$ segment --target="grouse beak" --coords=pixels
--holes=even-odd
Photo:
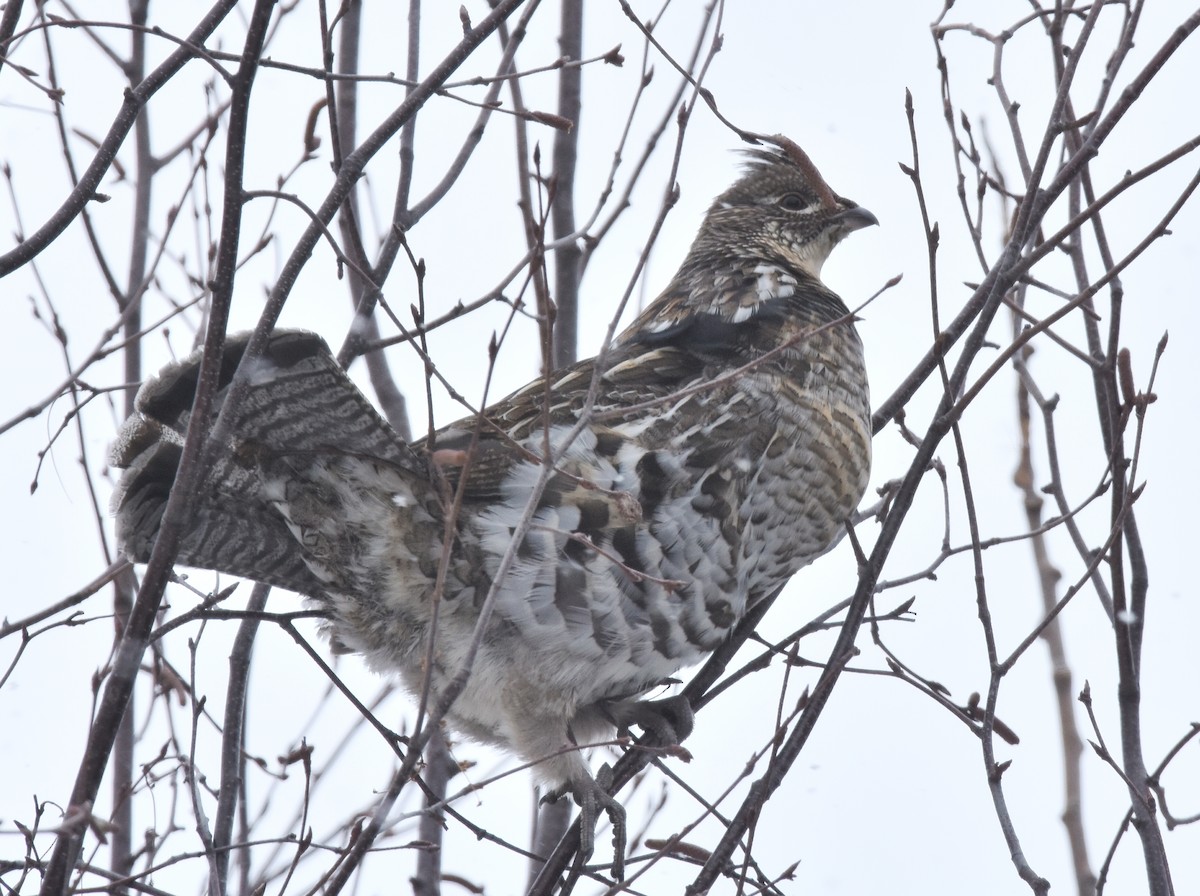
[[[838,213],[835,218],[850,232],[870,226],[879,225],[878,219],[868,210],[859,206],[853,206]]]

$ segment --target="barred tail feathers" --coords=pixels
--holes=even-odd
[[[198,490],[179,553],[179,563],[229,573],[308,594],[320,593],[321,584],[305,563],[296,538],[264,488],[259,459],[287,455],[354,455],[372,457],[413,473],[419,468],[415,456],[348,378],[319,336],[302,331],[280,331],[272,336],[265,351],[249,372],[250,388],[237,409],[232,442],[217,450]],[[136,413],[121,427],[111,453],[112,464],[125,470],[113,499],[119,545],[126,555],[138,563],[148,561],[178,468],[199,375],[200,352],[170,366],[143,386],[136,399]],[[218,411],[245,352],[248,333],[229,338],[221,363],[217,399]]]

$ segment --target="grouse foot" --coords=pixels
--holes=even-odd
[[[604,764],[598,770],[594,779],[590,777],[583,781],[565,784],[549,792],[542,798],[542,802],[554,802],[569,793],[580,808],[580,854],[585,861],[593,854],[595,842],[594,837],[601,810],[607,814],[613,828],[614,859],[612,866],[612,875],[617,880],[623,880],[626,839],[626,813],[623,807],[610,793],[613,785],[613,772],[610,765]]]

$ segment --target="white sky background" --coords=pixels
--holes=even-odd
[[[939,3],[739,2],[724,11],[724,44],[706,80],[724,114],[746,129],[787,134],[805,147],[835,189],[875,212],[882,225],[850,237],[826,266],[824,279],[854,307],[899,272],[905,280],[865,310],[861,327],[875,399],[885,398],[931,343],[926,254],[913,190],[896,163],[911,161],[903,91],[913,91],[931,214],[942,223],[940,286],[944,320],[952,317],[981,273],[961,226],[929,28]],[[754,852],[769,874],[801,861],[785,893],[1027,893],[1013,870],[989,800],[977,739],[929,699],[885,677],[845,675],[804,754],[758,828]],[[1193,202],[1126,277],[1125,336],[1140,389],[1146,386],[1156,342],[1171,331],[1146,424],[1138,479],[1147,486],[1136,508],[1151,567],[1150,614],[1145,640],[1143,744],[1152,767],[1200,715],[1197,604],[1194,592],[1195,416],[1200,390],[1194,342],[1200,222]],[[111,626],[103,619],[35,638],[0,693],[0,860],[24,855],[13,821],[30,821],[33,797],[66,802],[91,707],[91,676],[109,656]],[[7,577],[0,615],[18,619],[82,587],[105,567],[72,430],[54,445],[31,496],[37,456],[68,410],[62,400],[48,412],[4,434],[0,555]],[[411,233],[412,250],[427,261],[426,295],[432,314],[485,293],[500,281],[522,249],[509,119],[497,116],[458,188]],[[115,314],[77,224],[37,262],[0,283],[1,420],[41,400],[65,379],[61,352],[30,305],[45,313],[44,288],[67,327],[75,360],[92,348]],[[998,714],[1023,740],[1000,751],[1012,816],[1030,864],[1061,893],[1074,889],[1062,827],[1058,731],[1044,648],[1039,643],[1003,686]],[[888,628],[890,646],[961,702],[988,682],[969,554],[945,564],[938,578],[885,594],[883,608],[915,595],[917,622]],[[267,625],[260,634],[248,736],[250,749],[272,762],[302,736],[328,757],[354,713],[335,700],[315,723],[308,716],[325,680],[286,636]],[[615,2],[593,2],[585,34],[585,57],[622,43],[626,66],[586,68],[577,205],[581,218],[604,178],[639,70],[642,42]],[[0,155],[11,166],[24,232],[35,230],[65,197],[69,185],[46,99],[6,68],[0,74]],[[688,745],[696,760],[672,767],[711,800],[770,738],[781,673],[776,665],[705,710]],[[1200,70],[1193,37],[1109,141],[1094,168],[1098,192],[1200,131],[1193,97]],[[682,257],[706,205],[737,173],[736,138],[701,106],[690,125],[678,181],[682,191],[635,296],[653,297]],[[963,423],[985,536],[1023,532],[1022,502],[1010,479],[1017,460],[1013,375],[1006,371]],[[676,132],[671,127],[625,217],[594,258],[584,283],[580,355],[595,352],[653,221]],[[246,187],[270,189],[300,156],[304,118],[323,90],[315,80],[263,70],[255,94]],[[1044,388],[1063,395],[1057,416],[1068,494],[1080,497],[1102,476],[1089,379],[1081,365],[1043,341],[1032,364]],[[94,137],[103,134],[122,100],[119,78],[79,31],[54,34],[69,123]],[[1088,679],[1108,744],[1119,746],[1111,630],[1086,588],[1063,615],[1076,690]],[[390,779],[389,755],[364,732],[314,796],[314,833],[336,843],[338,827]],[[1023,637],[1041,615],[1029,546],[1019,543],[984,554],[1001,654]],[[1001,152],[1010,184],[1020,177],[988,78],[991,48],[961,32],[946,39],[956,100]],[[762,627],[767,638],[783,636],[854,589],[855,563],[845,545],[800,574]],[[313,329],[339,343],[351,313],[327,249],[321,246],[296,288],[281,323]],[[1105,220],[1120,258],[1168,208],[1197,165],[1190,156],[1114,205]],[[488,337],[505,319],[499,311],[467,318],[430,339],[441,370],[472,400],[479,398]],[[443,868],[502,894],[521,892],[525,861],[451,826]],[[1028,134],[1039,133],[1049,97],[1045,43],[1030,33],[1009,45],[1005,74]],[[416,196],[437,180],[476,111],[443,98],[419,119]],[[1102,860],[1128,803],[1121,782],[1090,751],[1084,760],[1085,815],[1093,868]],[[303,220],[293,208],[276,211],[277,241],[241,273],[234,327],[251,326]],[[522,845],[530,803],[527,774],[461,799],[456,806],[483,826],[502,825]],[[930,478],[913,509],[929,522],[909,526],[883,574],[889,580],[921,569],[936,556],[941,536],[941,499]],[[195,69],[152,101],[156,149],[172,145],[202,114],[204,70]],[[403,13],[369,9],[363,72],[403,72]],[[498,398],[538,373],[533,327],[525,321],[505,343],[491,395]],[[1124,76],[1137,71],[1190,9],[1183,1],[1149,4]],[[218,717],[232,624],[204,631],[196,672]],[[110,176],[102,187],[114,200],[92,210],[122,277],[130,190]],[[1171,809],[1181,816],[1200,810],[1200,757],[1193,741],[1165,777]],[[276,59],[319,65],[315,11],[290,18],[269,52]],[[436,64],[461,34],[456,4],[427,3],[422,72]],[[1200,834],[1194,826],[1165,834],[1179,893],[1200,892]],[[107,502],[103,461],[116,418],[99,403],[86,416],[86,465]],[[1027,3],[959,2],[948,19],[998,30],[1029,10]],[[517,58],[524,69],[555,59],[554,12],[548,5]],[[699,4],[679,4],[658,35],[681,59],[691,50]],[[1114,864],[1109,893],[1142,892],[1140,846],[1128,835]],[[911,452],[892,431],[877,439],[874,487],[904,472]],[[370,860],[367,880],[406,889],[411,855],[395,851]],[[318,201],[329,179],[327,142],[287,188]],[[409,353],[396,349],[393,366],[421,429],[421,370]],[[698,814],[676,790],[648,835],[664,839]],[[398,87],[364,90],[363,132],[400,98]],[[655,773],[627,803],[632,831],[640,830],[662,780]],[[369,175],[380,215],[391,209],[391,148]],[[695,872],[663,862],[643,890],[675,893]],[[177,892],[199,892],[203,866],[197,861],[156,878]],[[365,699],[382,685],[352,657],[337,669]],[[522,82],[530,108],[554,110],[554,77]],[[414,298],[401,262],[388,283],[387,297],[401,313]],[[148,760],[165,738],[161,715],[145,720],[145,690],[138,691]],[[502,767],[502,759],[465,743],[455,755],[478,760],[475,783]],[[1094,85],[1110,44],[1102,27],[1079,82]],[[909,406],[909,425],[922,433],[938,395],[927,389]],[[1063,539],[1051,544],[1067,583],[1079,576],[1080,561]],[[298,773],[270,794],[272,812],[299,802]],[[406,699],[393,696],[380,717],[400,729],[411,717]],[[0,252],[13,242],[13,201],[0,199]],[[242,246],[255,240],[268,208],[263,201],[250,207]],[[657,60],[654,113],[675,82]],[[166,264],[162,293],[190,295],[174,266]],[[118,365],[88,371],[95,386],[120,383]],[[142,826],[160,825],[173,796],[163,792]],[[179,636],[167,649],[177,668],[188,668],[187,642]],[[788,706],[816,675],[794,671]],[[154,214],[157,227],[177,197],[164,189]],[[804,642],[804,655],[823,660],[829,639]],[[107,590],[83,606],[90,618],[106,612]],[[532,127],[547,164],[553,131]],[[159,341],[150,340],[149,370],[168,358]],[[0,668],[6,668],[19,645],[0,640]],[[438,395],[439,424],[460,412]],[[959,500],[952,541],[967,540]],[[956,482],[951,441],[938,452]],[[687,839],[711,846],[716,836],[702,828]],[[855,665],[883,667],[869,648]],[[186,349],[186,325],[177,324],[175,349]],[[175,590],[172,604],[186,609],[192,598]],[[120,20],[120,7],[88,14]],[[1074,321],[1061,334],[1083,344]],[[404,827],[388,846],[416,836]],[[721,807],[735,812],[741,791]]]

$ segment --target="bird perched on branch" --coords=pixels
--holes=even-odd
[[[601,809],[613,819],[620,863],[623,811],[572,746],[605,738],[634,722],[678,740],[692,727],[688,706],[658,710],[641,699],[719,645],[752,605],[769,596],[838,538],[868,483],[871,431],[862,346],[845,303],[819,280],[822,264],[842,237],[877,221],[871,213],[834,193],[795,143],[774,137],[775,147],[749,151],[746,171],[710,208],[686,259],[666,289],[601,355],[550,374],[481,412],[410,445],[399,438],[342,371],[319,336],[280,330],[257,358],[246,355],[247,336],[226,342],[217,400],[220,407],[240,362],[247,389],[221,421],[230,438],[212,453],[186,520],[177,562],[233,574],[303,593],[324,610],[334,649],[360,652],[378,671],[398,672],[413,692],[454,698],[446,717],[462,734],[514,751],[582,806],[581,839],[587,850]],[[198,355],[171,366],[144,385],[114,447],[113,462],[125,469],[114,501],[120,545],[131,560],[148,560],[175,477],[198,379]]]

